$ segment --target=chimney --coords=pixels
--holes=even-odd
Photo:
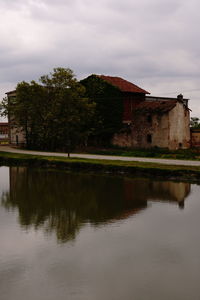
[[[183,95],[181,94],[180,93],[177,97],[177,98],[179,101],[183,101]]]
[[[177,100],[181,102],[187,107],[188,107],[188,99],[184,99],[182,94],[180,94],[177,96]]]

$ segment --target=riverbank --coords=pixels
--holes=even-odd
[[[180,180],[193,181],[200,182],[200,167],[198,166],[165,165],[163,164],[147,162],[130,161],[110,160],[97,159],[75,158],[70,158],[58,156],[32,155],[33,154],[14,153],[4,152],[0,151],[0,166],[28,166],[37,167],[54,168],[67,170],[72,171],[77,171],[96,172],[116,174],[127,174],[137,176],[152,176],[172,180]]]
[[[137,149],[119,148],[115,147],[111,148],[101,148],[89,147],[85,149],[83,153],[91,154],[104,155],[120,156],[124,157],[128,156],[129,157],[136,157],[155,158],[168,159],[187,160],[200,160],[200,149],[184,149],[172,150],[159,148],[141,149]]]

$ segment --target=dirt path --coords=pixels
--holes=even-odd
[[[74,158],[76,157],[79,158],[91,159],[110,160],[130,161],[145,162],[156,163],[170,165],[191,166],[200,166],[200,161],[185,160],[165,159],[153,158],[133,157],[125,157],[119,156],[103,155],[83,154],[76,154],[74,153],[70,156]],[[67,157],[67,153],[48,152],[34,151],[24,150],[12,148],[8,146],[0,146],[0,151],[15,153],[19,153],[26,154],[35,155],[54,156]]]

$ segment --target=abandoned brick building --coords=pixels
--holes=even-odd
[[[147,148],[156,147],[172,149],[186,148],[190,148],[190,111],[188,107],[188,99],[184,99],[182,95],[180,95],[176,98],[156,97],[149,96],[150,93],[130,82],[118,77],[99,75],[92,75],[84,80],[88,84],[85,84],[86,88],[93,84],[93,92],[94,94],[99,89],[98,85],[94,85],[93,83],[95,76],[99,81],[104,81],[108,84],[118,89],[122,96],[123,106],[122,125],[119,131],[114,134],[112,140],[112,144],[123,147],[138,148]],[[109,117],[113,118],[114,112],[110,109]],[[109,103],[109,96],[106,95],[108,103]]]
[[[104,89],[104,104],[105,119],[112,120],[117,114],[120,121],[120,125],[117,131],[112,134],[111,144],[123,147],[138,148],[147,148],[156,147],[172,149],[186,148],[190,148],[191,144],[190,127],[190,110],[188,107],[188,99],[184,99],[181,94],[177,98],[155,97],[149,96],[150,93],[134,84],[119,77],[106,76],[102,75],[91,75],[80,82],[86,86],[86,91],[90,90],[91,95],[96,95]],[[9,117],[10,127],[10,143],[16,145],[26,144],[24,132],[15,123],[14,116]],[[7,97],[15,97],[17,92],[13,91],[7,93]],[[110,89],[114,91],[111,97]],[[122,112],[120,115],[120,104]],[[102,85],[106,83],[106,88]]]
[[[136,148],[149,148],[154,147],[167,148],[173,150],[181,148],[185,149],[190,148],[190,111],[188,107],[188,101],[180,95],[176,98],[154,97],[146,96],[144,101],[139,104],[135,109],[133,113],[131,122],[122,128],[121,132],[114,135],[113,140],[113,144],[121,146]]]

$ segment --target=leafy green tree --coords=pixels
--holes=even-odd
[[[25,136],[26,142],[28,148],[36,147],[40,148],[40,145],[38,137],[41,131],[41,127],[43,123],[42,120],[42,111],[44,106],[41,105],[42,99],[45,99],[45,92],[43,87],[34,81],[32,81],[29,83],[23,81],[17,85],[16,92],[16,97],[10,97],[3,99],[1,106],[1,110],[3,115],[9,116],[10,122],[11,127],[23,132]],[[37,147],[35,146],[37,142]]]
[[[41,77],[40,81],[47,93],[47,98],[50,100],[49,103],[51,115],[50,116],[50,122],[48,127],[49,131],[47,134],[47,139],[50,145],[50,148],[63,147],[69,152],[74,148],[74,146],[81,142],[86,142],[91,130],[89,124],[88,120],[90,120],[93,114],[95,105],[89,102],[85,95],[85,89],[74,77],[73,70],[61,68],[56,68],[53,73]]]
[[[191,117],[190,123],[190,127],[195,129],[200,128],[200,119],[197,117]]]
[[[90,132],[88,121],[92,117],[94,109],[94,104],[89,102],[85,95],[85,89],[76,79],[71,69],[59,68],[55,68],[51,74],[42,76],[39,80],[40,84],[33,81],[30,83],[22,82],[17,85],[16,92],[16,97],[12,97],[11,99],[4,99],[2,106],[4,112],[2,113],[12,116],[16,126],[21,127],[25,133],[27,146],[29,148],[52,150],[66,150],[69,154],[74,147],[78,144],[85,142]]]

